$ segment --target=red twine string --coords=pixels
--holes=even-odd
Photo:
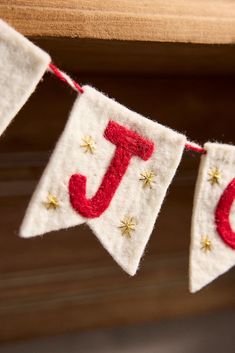
[[[187,151],[191,151],[202,154],[206,154],[206,150],[202,147],[200,146],[196,146],[188,142],[185,145],[186,152]]]
[[[82,87],[75,81],[68,76],[67,74],[62,71],[52,63],[50,63],[49,66],[49,70],[53,73],[62,81],[66,83],[70,86],[75,90],[79,92],[79,93],[83,93],[84,91]]]

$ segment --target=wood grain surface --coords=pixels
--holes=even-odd
[[[227,0],[113,0],[30,0],[0,0],[0,16],[14,26],[25,35],[30,36],[67,37],[89,38],[168,42],[216,43],[235,43],[235,2]]]

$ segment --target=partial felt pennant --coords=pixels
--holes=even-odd
[[[44,73],[50,61],[49,55],[36,46],[0,19],[0,92],[0,136],[17,113],[22,107],[33,92]]]
[[[235,197],[235,146],[215,143],[207,143],[205,146],[206,153],[201,158],[201,163],[195,193],[191,235],[190,264],[189,274],[190,280],[190,292],[196,292],[235,265],[235,205],[234,201]]]
[[[27,238],[48,232],[78,225],[86,222],[106,249],[123,269],[131,275],[135,274],[145,247],[151,233],[158,213],[169,185],[174,175],[183,153],[185,142],[185,137],[128,109],[89,86],[84,86],[84,93],[77,98],[64,131],[60,138],[29,205],[20,232],[21,236]]]

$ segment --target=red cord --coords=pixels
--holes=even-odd
[[[52,63],[50,63],[49,66],[50,70],[62,81],[66,83],[76,90],[82,93],[84,92],[83,88],[75,81],[68,76],[68,75],[64,73]]]
[[[191,151],[202,154],[206,154],[206,150],[203,148],[199,146],[198,147],[193,145],[189,143],[186,143],[185,146],[186,151]]]

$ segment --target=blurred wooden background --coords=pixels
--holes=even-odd
[[[163,206],[137,276],[130,278],[116,265],[87,227],[83,226],[27,240],[21,239],[16,235],[31,195],[53,148],[65,124],[76,94],[47,72],[36,91],[1,138],[0,147],[0,340],[19,339],[94,327],[111,326],[205,313],[235,307],[235,273],[234,269],[194,296],[188,293],[188,263],[191,217],[194,187],[199,163],[199,156],[185,155]],[[235,143],[235,101],[234,97],[235,71],[235,49],[233,45],[174,43],[161,43],[157,41],[113,40],[85,38],[65,38],[55,34],[48,36],[32,36],[32,40],[50,53],[54,61],[61,69],[69,71],[78,82],[91,84],[128,107],[163,124],[187,134],[189,138],[202,143],[210,139]],[[22,5],[23,1],[12,1],[12,9],[17,3]],[[16,21],[14,26],[21,28],[20,23]],[[0,6],[4,9],[4,0]],[[15,17],[11,16],[13,25]],[[7,20],[11,13],[7,12]]]

